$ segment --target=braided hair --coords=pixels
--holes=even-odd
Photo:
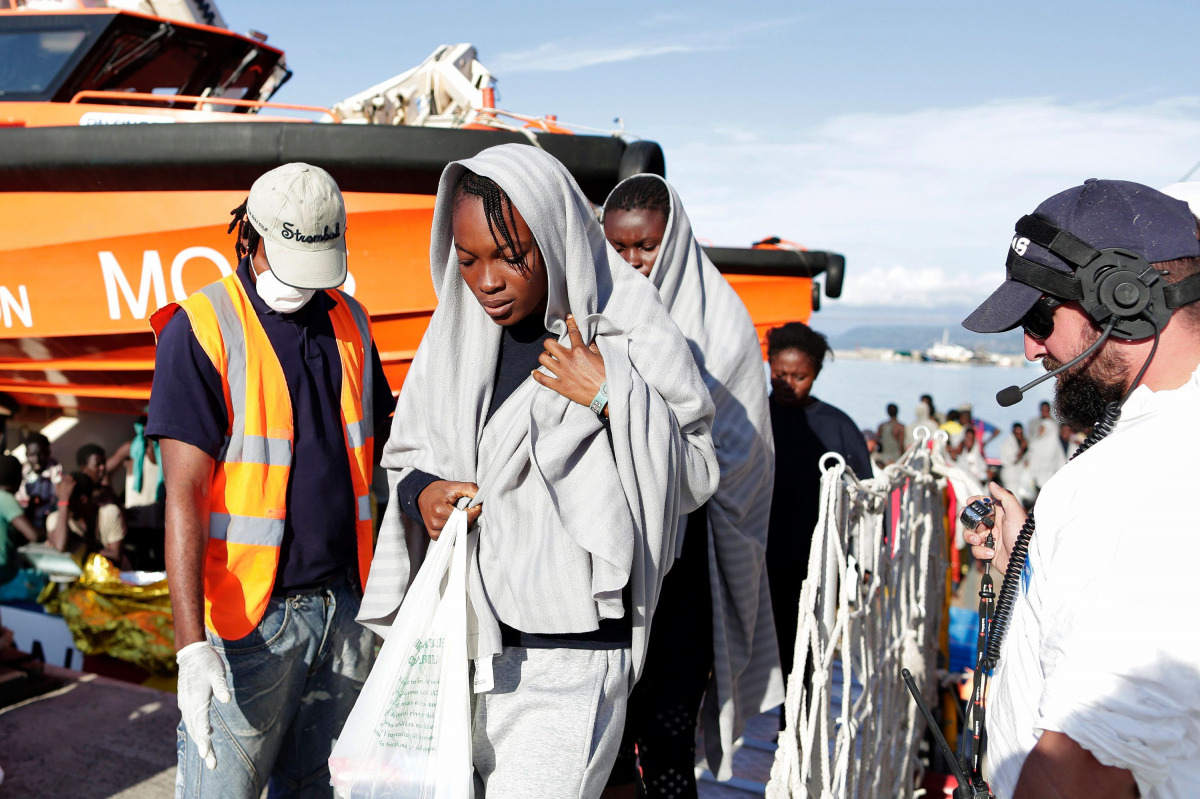
[[[605,213],[612,210],[625,211],[648,210],[661,212],[665,220],[670,216],[670,192],[664,181],[654,175],[642,174],[633,177],[619,184],[606,201],[604,209]]]
[[[825,359],[830,352],[830,347],[824,335],[799,322],[792,322],[769,330],[767,336],[768,357],[793,349],[807,356],[810,360],[814,369],[818,374]]]
[[[239,262],[248,256],[252,256],[256,253],[261,237],[260,233],[251,223],[248,217],[248,198],[240,205],[229,213],[233,218],[227,229],[227,233],[231,233],[237,228],[237,239],[235,243],[235,252]]]
[[[488,223],[490,233],[497,248],[511,254],[511,260],[519,273],[528,278],[531,271],[526,259],[528,253],[521,250],[516,237],[516,223],[513,204],[510,198],[496,182],[489,178],[477,174],[466,169],[456,185],[453,197],[453,203],[455,207],[468,196],[478,197],[482,200],[485,217]]]

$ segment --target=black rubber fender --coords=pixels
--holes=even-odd
[[[446,163],[471,157],[490,146],[511,142],[529,145],[529,139],[521,133],[391,126],[258,122],[214,122],[210,123],[0,128],[0,192],[45,191],[155,191],[246,190],[260,174],[283,163],[302,161],[328,169],[343,191],[434,194]],[[627,142],[612,136],[539,135],[537,143],[566,166],[590,200],[600,203],[623,177],[647,170],[666,171],[662,151],[655,142]]]
[[[825,268],[825,295],[832,299],[840,298],[842,291],[845,272],[845,257],[839,254],[830,253]]]
[[[640,140],[628,143],[621,157],[618,172],[618,182],[638,174],[648,173],[666,178],[665,156],[659,144],[652,141]]]

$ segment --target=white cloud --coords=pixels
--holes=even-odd
[[[658,32],[639,41],[600,45],[595,43],[621,41],[626,38],[614,32],[584,41],[577,39],[549,42],[532,49],[503,52],[486,62],[497,75],[524,72],[554,72],[571,71],[594,66],[674,54],[717,51],[733,48],[741,37],[767,28],[784,27],[798,21],[799,16],[755,21],[715,31]],[[669,26],[678,27],[687,18],[672,14],[657,14],[646,21],[646,29],[659,29]]]
[[[979,302],[1002,278],[1005,253],[1015,220],[1049,196],[1093,176],[1129,179],[1160,187],[1176,179],[1200,157],[1200,98],[1188,97],[1142,105],[1112,104],[1065,105],[1049,99],[1017,99],[959,108],[934,108],[905,113],[844,115],[801,128],[770,124],[727,126],[683,146],[667,148],[668,174],[681,192],[698,235],[721,244],[745,244],[771,234],[845,254],[848,266],[843,303],[857,305],[932,305]]]
[[[912,268],[896,265],[891,267],[873,266],[847,271],[842,297],[835,302],[858,306],[877,305],[930,308],[954,301],[973,303],[975,299],[984,297],[992,291],[1003,276],[1002,272],[966,273],[951,274],[939,267],[922,267]]]
[[[531,50],[502,53],[492,60],[491,67],[498,74],[504,74],[535,71],[550,72],[570,71],[592,66],[677,53],[685,53],[714,48],[696,44],[628,45],[624,46],[580,48],[558,43],[547,43]]]

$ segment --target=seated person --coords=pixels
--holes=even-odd
[[[47,539],[57,550],[83,556],[92,552],[99,552],[120,568],[127,568],[123,547],[126,531],[124,519],[119,507],[113,503],[104,501],[103,493],[89,476],[81,472],[64,474],[56,489],[58,498],[57,509],[47,517]]]
[[[17,548],[25,543],[40,540],[40,536],[30,520],[25,515],[14,495],[21,483],[22,475],[22,465],[18,459],[10,455],[0,456],[0,586],[15,578],[19,570]]]
[[[46,518],[55,508],[56,495],[55,488],[62,476],[62,468],[52,456],[50,443],[46,436],[36,431],[27,435],[24,441],[26,457],[21,483],[15,495],[26,515],[38,531],[45,532],[47,528]]]
[[[116,504],[116,496],[109,483],[109,477],[110,471],[123,463],[127,446],[123,444],[119,451],[120,459],[108,459],[104,448],[97,444],[92,443],[84,445],[77,450],[76,461],[78,471],[88,476],[92,481],[95,488],[96,497],[103,499],[105,503],[111,503]]]

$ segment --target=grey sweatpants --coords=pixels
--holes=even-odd
[[[627,709],[630,650],[541,649],[509,647],[493,659],[494,690],[474,696],[473,745],[476,799],[597,799],[603,790],[617,754]]]

